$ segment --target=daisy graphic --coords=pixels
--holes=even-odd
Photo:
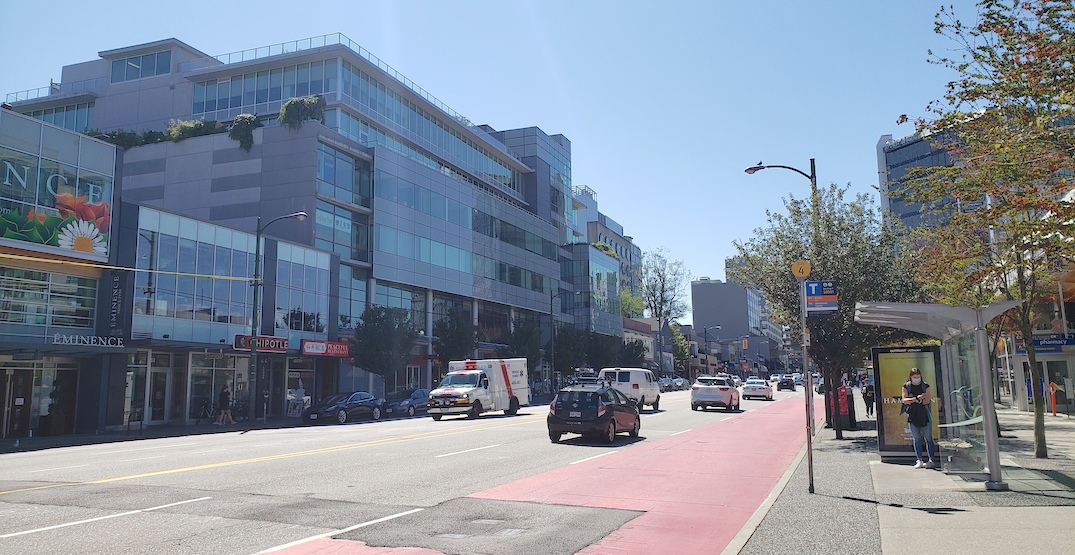
[[[59,247],[76,251],[106,254],[106,245],[104,239],[97,228],[92,222],[81,220],[76,220],[62,230],[58,238]]]

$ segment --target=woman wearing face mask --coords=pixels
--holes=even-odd
[[[921,372],[916,368],[911,368],[909,375],[909,381],[903,385],[903,396],[902,401],[906,408],[907,416],[917,460],[913,468],[934,468],[935,464],[933,460],[935,449],[932,434],[931,409],[930,411],[931,397],[929,385],[922,380]],[[925,458],[923,451],[923,443],[925,448]]]

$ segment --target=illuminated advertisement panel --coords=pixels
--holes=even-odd
[[[939,437],[940,408],[941,404],[937,391],[943,391],[940,382],[940,346],[918,346],[916,347],[884,348],[872,348],[873,375],[876,391],[876,414],[878,433],[878,448],[881,459],[892,458],[914,457],[913,442],[908,428],[907,415],[903,412],[902,395],[903,385],[908,381],[910,370],[917,367],[922,374],[923,381],[929,385],[933,398],[931,405],[933,436],[935,440]]]
[[[6,110],[0,110],[0,244],[56,254],[106,261],[108,256],[116,156],[116,146]]]

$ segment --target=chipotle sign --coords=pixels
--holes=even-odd
[[[302,340],[301,347],[301,351],[302,355],[318,356],[339,357],[345,358],[349,357],[349,343],[317,340],[308,340]]]
[[[277,353],[286,353],[288,350],[288,339],[284,338],[269,336],[258,336],[257,345],[258,352]],[[234,340],[233,349],[241,351],[251,351],[251,336],[247,335],[236,335]]]

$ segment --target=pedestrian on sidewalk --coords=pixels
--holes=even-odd
[[[216,424],[221,425],[226,424],[234,424],[231,414],[232,408],[232,397],[229,385],[225,385],[219,394],[218,405],[219,414]]]
[[[875,389],[872,383],[870,382],[868,377],[864,378],[862,383],[861,392],[866,408],[866,417],[872,417],[874,412],[875,398]]]
[[[932,433],[930,386],[922,380],[922,375],[918,368],[911,368],[909,375],[909,380],[903,386],[903,396],[902,401],[905,406],[917,461],[913,468],[932,468],[936,466],[933,459],[935,451]]]

